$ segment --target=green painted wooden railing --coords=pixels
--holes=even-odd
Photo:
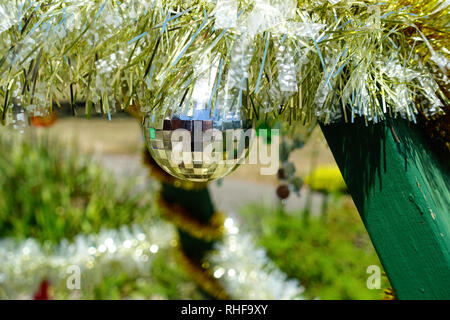
[[[398,298],[403,299],[450,299],[450,177],[448,164],[437,158],[430,148],[428,142],[421,134],[417,127],[402,120],[388,119],[386,123],[366,126],[360,119],[354,123],[323,125],[322,129],[360,214]]]

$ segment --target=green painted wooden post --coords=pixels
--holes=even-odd
[[[364,122],[359,120],[352,124],[348,123],[322,125],[322,130],[325,136],[379,256],[398,298],[403,299],[450,299],[450,177],[448,165],[438,160],[417,128],[405,121],[388,119],[386,123],[366,126]]]

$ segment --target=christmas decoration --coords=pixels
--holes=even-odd
[[[164,120],[169,120],[171,134],[174,121],[188,127],[195,121],[207,121],[218,121],[214,114],[215,106],[230,106],[238,111],[236,121],[273,118],[288,124],[294,130],[299,124],[314,125],[317,119],[324,124],[339,121],[354,122],[356,117],[363,117],[366,124],[379,122],[389,118],[401,117],[415,122],[419,113],[427,120],[440,117],[449,101],[448,78],[448,1],[440,0],[423,1],[325,0],[314,1],[248,0],[156,0],[152,1],[134,0],[71,0],[43,1],[15,0],[0,4],[0,107],[4,124],[11,123],[8,119],[14,100],[20,101],[22,106],[42,106],[49,109],[61,101],[68,100],[75,115],[77,102],[85,103],[85,113],[100,112],[109,118],[119,108],[132,109],[143,121],[147,144],[163,142],[162,153],[154,156],[162,165],[170,159],[173,146],[164,139]],[[223,176],[234,168],[241,158],[234,158],[229,167],[209,167],[197,161],[197,166],[207,172],[191,173],[183,162],[166,165],[165,169],[178,177],[204,181]],[[205,91],[210,98],[203,108],[197,109],[191,97],[203,81],[205,65],[217,74],[211,88]],[[195,245],[202,244],[202,255],[211,244],[195,237],[180,228],[179,233],[183,251],[194,262]],[[212,206],[195,216],[207,225],[214,212]],[[177,193],[170,189],[176,184],[164,186],[164,197],[169,203]],[[204,152],[194,141],[187,153],[195,160],[195,152]],[[188,108],[173,112],[169,107],[185,106],[185,102]],[[192,206],[186,211],[194,216],[197,208]],[[281,176],[287,178],[288,160]],[[199,114],[196,110],[212,111],[207,115]],[[233,278],[234,273],[227,269],[226,274]],[[245,128],[243,121],[236,128]],[[439,137],[446,137],[445,133],[439,132]],[[217,279],[223,270],[218,268]],[[178,182],[183,187],[191,184]],[[161,130],[157,139],[156,130]]]
[[[267,124],[266,122],[265,126],[269,125],[272,127],[279,128],[281,137],[280,148],[280,153],[279,155],[281,164],[277,173],[277,177],[280,183],[276,190],[278,198],[283,201],[287,199],[292,191],[294,193],[298,196],[300,195],[300,190],[303,185],[303,179],[296,175],[296,168],[294,163],[290,162],[289,158],[292,152],[303,147],[311,134],[315,126],[307,127],[300,127],[292,128],[285,124],[275,121],[275,123]]]
[[[226,299],[230,296],[213,276],[209,264],[205,259],[206,254],[212,250],[216,242],[221,241],[224,234],[224,229],[223,225],[224,217],[221,213],[216,212],[209,194],[206,183],[201,183],[177,179],[163,170],[150,155],[146,148],[143,159],[152,176],[161,181],[161,189],[157,197],[162,216],[176,226],[179,236],[179,240],[176,252],[176,257],[179,262],[197,284],[208,296],[218,299]]]
[[[146,115],[143,121],[144,136],[150,153],[157,163],[168,173],[180,179],[203,182],[224,177],[232,171],[245,160],[253,134],[251,122],[246,120],[247,116],[242,104],[243,89],[235,88],[227,88],[231,81],[235,81],[235,85],[246,81],[246,69],[241,70],[242,59],[233,58],[236,66],[232,70],[238,70],[227,75],[223,75],[223,62],[218,59],[205,61],[200,67],[196,67],[194,71],[199,74],[191,92],[189,87],[180,91],[180,96],[167,99],[169,103]]]
[[[256,248],[250,236],[240,234],[238,225],[235,220],[220,213],[213,211],[212,204],[209,208],[210,199],[205,185],[201,183],[197,184],[197,188],[192,187],[193,182],[182,180],[183,185],[177,187],[169,183],[165,177],[171,177],[155,164],[153,159],[145,152],[145,162],[153,175],[162,181],[162,189],[158,197],[158,202],[164,217],[176,226],[180,234],[177,253],[178,261],[189,273],[199,286],[213,297],[221,299],[235,298],[240,299],[296,299],[301,298],[302,289],[296,280],[287,280],[285,275],[276,268],[265,255],[264,250]],[[265,282],[264,289],[260,290],[261,282]],[[198,189],[201,185],[204,189]]]
[[[3,114],[7,113],[12,96],[28,106],[43,106],[50,109],[61,100],[69,101],[75,115],[76,101],[83,100],[88,116],[94,109],[110,118],[117,108],[130,108],[143,118],[144,130],[150,151],[160,165],[175,177],[197,181],[206,181],[222,177],[234,169],[245,156],[245,149],[236,155],[225,154],[220,162],[210,159],[223,154],[214,141],[205,147],[205,141],[195,135],[195,123],[200,133],[210,129],[222,132],[248,128],[247,120],[268,117],[288,123],[294,129],[293,123],[314,124],[316,119],[324,123],[353,120],[360,115],[368,122],[379,122],[389,116],[406,118],[415,122],[419,112],[427,118],[440,116],[448,102],[448,3],[442,0],[387,2],[344,0],[340,1],[250,0],[206,1],[155,0],[151,2],[134,0],[116,1],[37,1],[16,0],[1,5],[0,50],[0,101]],[[180,143],[172,143],[172,132],[183,128],[190,133],[192,145]],[[205,149],[215,149],[211,157]],[[177,153],[180,159],[171,159]]]
[[[33,297],[34,300],[49,300],[49,284],[48,280],[44,279],[41,283],[38,289],[38,290]]]
[[[217,62],[228,77],[222,85],[230,90],[246,91],[241,103],[253,119],[265,115],[286,121],[308,123],[316,118],[326,123],[341,119],[348,121],[359,115],[368,121],[379,122],[388,115],[402,117],[414,121],[420,112],[429,117],[440,114],[444,105],[448,104],[448,2],[442,0],[422,1],[356,1],[352,0],[330,1],[261,0],[197,1],[164,0],[144,1],[140,0],[110,1],[73,0],[43,1],[15,0],[0,4],[0,95],[3,113],[12,97],[20,98],[25,106],[37,104],[50,108],[54,102],[63,99],[69,101],[75,110],[77,100],[84,101],[87,115],[94,110],[109,116],[119,107],[137,106],[142,115],[152,111],[164,112],[163,108],[180,92],[194,87],[200,74],[194,70],[205,61]],[[241,82],[243,73],[248,81]]]
[[[287,280],[286,275],[281,272],[268,258],[264,250],[256,247],[250,235],[241,234],[239,230],[239,226],[234,219],[228,217],[225,221],[226,236],[223,242],[217,245],[217,251],[211,254],[211,259],[215,277],[222,280],[227,291],[234,293],[233,297],[236,299],[269,299],[284,300],[301,299],[303,289],[299,284],[297,280]]]
[[[51,110],[49,110],[45,108],[39,108],[35,106],[28,106],[27,111],[30,115],[30,122],[32,126],[37,127],[41,127],[46,128],[50,127],[56,122],[58,118],[57,113]]]
[[[28,296],[34,292],[42,292],[42,279],[46,279],[46,283],[59,290],[67,290],[66,285],[67,272],[70,266],[78,267],[82,278],[83,290],[90,290],[119,265],[120,270],[129,275],[146,275],[149,271],[153,257],[160,248],[169,246],[174,236],[172,228],[166,224],[156,222],[150,227],[134,226],[130,227],[124,226],[118,230],[103,230],[98,234],[85,235],[81,234],[75,238],[73,242],[63,241],[55,248],[40,245],[37,241],[30,239],[19,241],[12,239],[0,239],[0,256],[3,262],[0,268],[0,296],[11,299]]]
[[[51,126],[56,122],[57,118],[57,116],[53,114],[43,117],[44,116],[34,116],[30,117],[30,121],[33,126],[36,127],[42,127],[46,128]]]
[[[193,217],[182,207],[178,205],[168,204],[163,198],[161,194],[158,197],[158,203],[163,212],[163,217],[177,226],[177,227],[186,232],[199,239],[202,239],[207,241],[220,240],[223,235],[223,229],[224,215],[216,212],[211,218],[208,224],[202,224]]]
[[[56,248],[49,248],[41,245],[32,239],[19,242],[13,239],[0,239],[0,258],[5,262],[0,265],[0,297],[12,299],[23,298],[49,299],[49,286],[54,292],[53,298],[58,298],[58,292],[65,292],[69,267],[76,266],[80,268],[81,281],[84,291],[92,290],[104,277],[117,268],[131,276],[149,275],[155,255],[161,250],[167,249],[176,244],[175,232],[171,226],[161,221],[154,221],[151,227],[137,226],[128,227],[124,226],[118,230],[103,230],[98,234],[85,235],[81,234],[72,242],[63,241]],[[233,219],[226,218],[225,245],[217,248],[217,256],[212,263],[212,270],[228,270],[227,276],[221,277],[218,272],[214,273],[225,286],[229,295],[236,298],[256,298],[260,299],[277,298],[301,298],[301,288],[296,281],[287,280],[283,273],[272,265],[262,249],[256,249],[248,237],[240,235]],[[233,263],[239,263],[233,268],[249,272],[240,274],[230,272]],[[255,284],[262,279],[268,280],[263,288]],[[243,237],[246,241],[236,241],[236,237]],[[229,257],[228,261],[222,261],[223,257]]]
[[[180,179],[186,179],[197,182],[204,182],[221,178],[233,171],[243,161],[248,153],[251,137],[245,140],[245,129],[250,129],[245,121],[238,118],[234,120],[201,120],[194,118],[188,118],[182,119],[176,116],[169,119],[155,120],[151,114],[143,120],[144,134],[150,153],[157,163],[167,172]]]
[[[282,200],[284,200],[288,198],[290,193],[288,186],[284,185],[280,185],[277,189],[276,192],[278,197]]]
[[[16,100],[9,108],[8,114],[5,114],[5,121],[8,127],[14,131],[20,133],[18,134],[23,134],[29,125],[29,121],[28,116],[25,109],[20,102],[21,101]]]

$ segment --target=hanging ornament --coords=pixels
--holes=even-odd
[[[32,105],[27,107],[27,111],[30,115],[30,122],[32,126],[37,127],[41,127],[46,128],[50,127],[57,121],[58,117],[56,112],[48,108],[37,107],[36,105]]]
[[[146,115],[143,120],[143,128],[145,140],[150,153],[161,168],[176,178],[198,182],[204,182],[221,178],[230,173],[245,161],[254,134],[252,123],[247,116],[247,110],[243,107],[244,91],[241,85],[246,79],[245,73],[241,72],[242,64],[237,68],[231,68],[227,76],[223,70],[223,60],[219,59],[210,60],[206,59],[194,69],[196,80],[194,84],[188,86],[173,97],[166,98],[162,105]]]
[[[294,163],[290,161],[291,154],[296,150],[302,148],[313,131],[305,128],[292,127],[285,124],[275,122],[269,125],[272,127],[279,127],[282,133],[282,137],[279,149],[280,165],[277,175],[280,184],[276,190],[277,195],[280,200],[286,200],[290,195],[292,191],[295,195],[300,196],[300,191],[303,186],[303,179],[296,174],[296,168]]]
[[[8,109],[7,114],[7,126],[20,134],[24,134],[25,130],[29,125],[29,120],[26,111],[23,106],[19,99],[14,98],[11,104]]]
[[[204,182],[221,178],[232,172],[240,164],[244,161],[248,153],[252,134],[246,130],[251,129],[251,124],[239,113],[231,117],[222,117],[218,115],[211,115],[210,110],[194,110],[193,114],[189,114],[174,112],[168,110],[162,113],[155,112],[149,114],[144,118],[143,125],[145,139],[151,155],[161,168],[177,178],[199,182]]]
[[[279,185],[276,191],[278,197],[282,200],[284,200],[288,198],[290,194],[290,191],[288,186],[286,185]]]
[[[33,296],[33,300],[49,300],[50,298],[49,292],[50,286],[49,280],[45,279],[40,283],[38,290],[37,291]]]

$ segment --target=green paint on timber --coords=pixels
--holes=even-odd
[[[215,210],[207,188],[196,190],[185,190],[166,183],[162,183],[162,195],[165,200],[170,203],[179,205],[189,213],[191,217],[201,223],[208,223],[213,215]],[[180,242],[184,252],[190,259],[200,264],[202,259],[209,251],[213,249],[214,241],[208,241],[196,238],[185,232],[178,230]]]
[[[338,164],[363,221],[396,293],[398,299],[450,299],[450,178],[448,165],[438,161],[426,140],[415,126],[401,120],[388,119],[386,123],[366,126],[362,120],[345,124],[322,125],[322,130]]]

